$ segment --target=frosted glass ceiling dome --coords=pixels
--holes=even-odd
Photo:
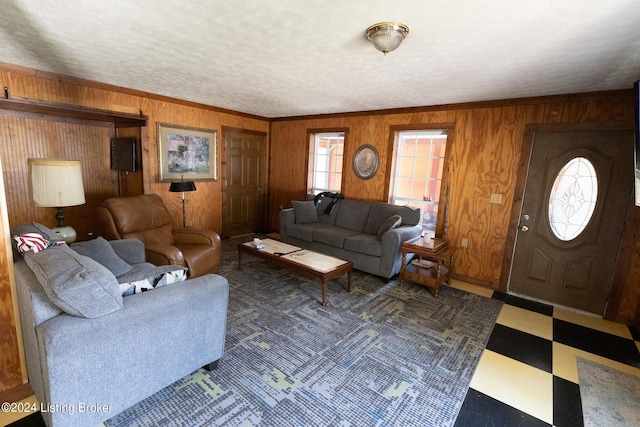
[[[368,28],[366,32],[367,37],[372,43],[376,49],[386,54],[394,50],[399,46],[409,33],[409,27],[404,24],[397,22],[382,22],[373,25]]]

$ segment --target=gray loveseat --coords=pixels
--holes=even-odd
[[[215,369],[219,358],[223,355],[228,297],[228,281],[223,277],[211,274],[172,284],[165,273],[180,275],[182,268],[166,266],[157,267],[145,262],[144,245],[139,240],[127,239],[109,242],[96,239],[75,248],[93,255],[95,259],[82,255],[65,245],[49,247],[36,253],[30,251],[15,255],[15,273],[21,323],[29,381],[36,397],[43,407],[42,415],[47,426],[78,427],[94,426],[200,368]],[[33,223],[14,229],[13,234],[23,236],[34,228],[48,240],[56,240],[53,232],[38,224]],[[132,293],[145,287],[150,290],[123,297],[121,292]],[[111,270],[115,270],[127,280],[118,280]]]
[[[325,197],[316,206],[313,200],[292,202],[293,208],[284,209],[279,212],[280,230],[280,239],[284,242],[354,262],[354,268],[388,279],[398,273],[401,267],[401,244],[406,241],[414,242],[419,240],[423,229],[420,224],[421,210],[384,203],[341,199],[332,207],[333,198]]]

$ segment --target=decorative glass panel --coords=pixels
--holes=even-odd
[[[594,166],[589,160],[583,157],[576,157],[568,162],[557,175],[552,188],[549,201],[549,221],[553,232],[558,239],[565,241],[572,240],[579,236],[588,224],[594,212],[598,193],[598,180]]]

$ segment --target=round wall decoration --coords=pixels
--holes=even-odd
[[[365,144],[357,149],[353,161],[353,165],[354,171],[358,177],[365,180],[373,177],[377,172],[379,165],[379,155],[377,149],[373,146],[369,144]]]

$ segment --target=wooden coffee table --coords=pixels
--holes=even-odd
[[[274,264],[285,268],[295,273],[314,279],[320,279],[322,287],[322,305],[326,305],[326,284],[328,280],[347,274],[347,292],[351,292],[351,285],[353,266],[352,262],[338,259],[333,257],[308,250],[271,239],[265,239],[261,241],[265,248],[259,249],[255,248],[251,242],[242,243],[238,244],[238,269],[241,269],[243,252],[244,253],[263,259]]]

